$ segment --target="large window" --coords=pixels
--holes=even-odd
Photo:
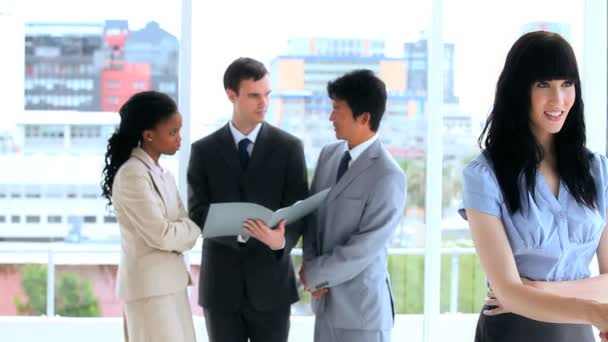
[[[329,118],[331,103],[326,94],[326,83],[353,69],[369,68],[385,81],[389,95],[387,109],[378,133],[381,141],[408,176],[408,195],[403,217],[390,241],[389,269],[398,321],[395,337],[422,342],[424,328],[446,326],[456,340],[472,340],[475,317],[486,295],[486,279],[473,248],[467,224],[456,212],[462,197],[461,174],[464,166],[480,152],[476,142],[491,109],[496,82],[509,48],[523,32],[542,29],[560,33],[573,45],[583,77],[593,88],[585,87],[588,129],[604,129],[601,145],[596,134],[588,134],[590,146],[606,146],[606,5],[592,0],[487,1],[477,0],[446,1],[379,0],[364,6],[352,2],[312,0],[300,3],[272,0],[257,4],[243,0],[216,2],[182,0],[192,5],[192,24],[182,37],[180,2],[39,0],[24,0],[18,5],[0,5],[0,24],[5,42],[0,64],[3,117],[0,121],[0,284],[0,315],[121,316],[121,306],[114,294],[120,237],[116,220],[100,196],[99,185],[106,140],[119,124],[118,109],[131,94],[148,88],[165,92],[184,105],[185,138],[180,155],[160,160],[177,177],[184,200],[186,190],[183,185],[189,144],[227,124],[232,108],[223,89],[222,76],[229,63],[242,55],[263,61],[271,72],[272,92],[267,121],[302,139],[310,177],[314,172],[320,148],[336,139]],[[309,295],[301,290],[302,298],[292,309],[294,315],[310,319]],[[192,277],[197,288],[201,247],[198,243],[190,255]],[[602,74],[592,74],[598,53],[604,53]],[[180,53],[191,54],[192,65],[179,69]],[[195,290],[190,292],[194,315],[202,316]],[[428,77],[433,69],[441,74],[440,85]],[[302,260],[296,251],[292,257],[297,271]],[[605,26],[603,30],[591,29],[586,20]],[[430,60],[431,51],[441,51],[438,59]],[[442,13],[440,24],[431,20],[436,13]],[[432,314],[436,308],[438,313],[470,314],[458,316]],[[441,196],[431,188],[441,183]],[[429,255],[438,256],[438,263],[429,262]],[[443,38],[438,50],[435,38]],[[441,145],[440,153],[428,153]]]
[[[3,294],[0,298],[0,315],[121,316],[121,306],[114,294],[119,247],[119,232],[115,217],[101,197],[100,182],[107,139],[114,131],[119,121],[117,110],[134,92],[150,89],[162,90],[178,101],[180,17],[180,7],[172,2],[150,4],[143,1],[123,1],[85,2],[62,0],[52,3],[35,0],[30,0],[15,4],[0,4],[0,26],[6,34],[5,50],[0,65],[3,77],[0,83],[6,104],[0,129],[1,142],[12,144],[0,150],[0,239],[0,285]],[[177,158],[167,158],[165,165],[177,175]],[[32,252],[41,248],[47,252]]]
[[[273,0],[264,7],[250,7],[245,0],[222,4],[195,3],[193,26],[193,91],[206,95],[203,101],[192,101],[192,140],[197,139],[225,125],[231,115],[231,107],[222,86],[222,74],[230,62],[241,56],[253,57],[265,63],[270,70],[272,82],[271,104],[267,117],[267,121],[298,136],[303,141],[309,173],[312,177],[320,150],[324,145],[336,141],[335,132],[329,120],[332,105],[326,91],[327,83],[349,71],[364,68],[372,70],[385,81],[389,95],[387,111],[380,126],[379,138],[409,176],[408,201],[403,217],[390,242],[391,248],[415,248],[424,246],[424,211],[425,195],[424,184],[426,101],[425,81],[427,69],[425,60],[427,35],[429,29],[430,7],[426,1],[412,2],[377,1],[373,6],[357,7],[341,2],[308,1],[298,8],[298,16],[279,13],[290,13],[292,4]],[[389,263],[397,313],[423,313],[423,256],[412,254],[391,256]],[[302,292],[302,300],[294,308],[294,313],[311,315],[308,293]],[[422,61],[420,68],[412,71],[411,64]],[[294,257],[295,267],[299,270],[301,258]],[[229,9],[241,6],[249,10],[240,12]],[[223,27],[222,34],[217,34],[216,27]],[[269,20],[268,13],[278,13]]]

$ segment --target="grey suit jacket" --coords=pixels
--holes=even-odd
[[[333,327],[344,329],[384,330],[392,328],[393,318],[392,300],[387,265],[389,241],[402,218],[405,206],[407,181],[405,174],[377,140],[355,160],[337,184],[335,183],[339,162],[347,147],[345,142],[334,143],[322,148],[312,185],[311,194],[332,186],[332,188],[320,209],[310,217],[309,227],[304,236],[304,275],[310,289],[330,288],[328,294],[320,299],[311,299],[314,313],[330,321]]]

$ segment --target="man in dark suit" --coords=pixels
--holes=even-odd
[[[269,103],[270,83],[268,71],[262,63],[250,58],[239,58],[228,67],[224,75],[224,89],[233,106],[233,117],[224,127],[192,144],[188,173],[189,217],[203,228],[210,203],[227,202],[250,202],[259,204],[273,210],[290,205],[308,196],[307,173],[302,145],[299,139],[265,122],[264,117]],[[253,342],[284,342],[288,340],[290,305],[299,299],[290,253],[305,228],[302,220],[286,227],[283,221],[274,229],[264,227],[256,232],[256,238],[244,236],[234,236],[204,239],[199,284],[199,303],[203,308],[209,340],[213,342],[244,342],[249,339]]]

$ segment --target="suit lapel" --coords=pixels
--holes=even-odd
[[[217,142],[218,148],[222,157],[226,163],[229,169],[233,170],[239,177],[242,173],[242,169],[240,161],[238,158],[238,152],[235,144],[234,139],[230,130],[229,124],[226,124],[222,130],[221,134]]]
[[[135,148],[132,153],[132,156],[136,158],[145,164],[148,170],[147,170],[150,177],[156,190],[164,204],[165,210],[167,210],[169,202],[169,198],[167,193],[165,184],[163,179],[154,172],[153,167],[155,166],[151,164],[150,157],[145,154],[146,152],[139,148]]]
[[[169,203],[169,196],[166,191],[166,186],[164,182],[154,171],[149,169],[148,172],[152,179],[155,187],[161,198],[164,204],[165,209],[168,213]]]
[[[276,146],[273,142],[274,138],[267,123],[263,123],[259,133],[257,137],[253,148],[251,157],[246,173],[255,173],[256,170],[262,166]]]
[[[381,147],[379,141],[376,141],[363,152],[352,164],[343,175],[339,182],[334,185],[327,196],[327,201],[330,201],[334,199],[344,191],[348,186],[351,183],[362,173],[371,166],[373,165],[374,161],[379,155]],[[342,153],[336,153],[332,161],[332,164],[337,165],[333,168],[335,172],[329,174],[335,178],[337,174],[337,167],[342,156]],[[343,152],[345,150],[339,150]],[[338,162],[335,162],[337,158]]]

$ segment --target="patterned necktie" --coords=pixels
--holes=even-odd
[[[349,151],[346,151],[340,161],[336,181],[336,183],[338,183],[340,179],[347,170],[351,157]]]
[[[252,143],[249,139],[245,138],[238,142],[238,149],[239,157],[241,164],[243,170],[245,170],[247,167],[250,157],[249,153],[247,149],[250,143],[251,144]]]

